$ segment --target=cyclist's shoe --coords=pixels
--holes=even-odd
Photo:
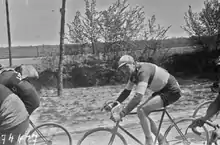
[[[202,127],[204,125],[205,121],[203,118],[203,117],[199,118],[198,118],[192,122],[189,126],[191,128],[196,128],[197,126]]]

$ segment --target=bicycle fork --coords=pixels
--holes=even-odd
[[[108,144],[108,145],[112,145],[115,138],[115,136],[117,132],[119,124],[119,120],[116,124],[116,125],[113,130],[113,133]]]
[[[33,123],[33,122],[30,121],[30,125],[31,124],[34,129],[35,127],[35,129],[38,134],[45,142],[46,143],[48,144],[46,145],[51,145],[52,144],[51,141],[47,140],[43,135],[36,127]]]

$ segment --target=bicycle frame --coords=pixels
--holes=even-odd
[[[166,108],[161,108],[163,109],[159,109],[152,111],[151,112],[151,113],[156,112],[162,112],[162,113],[159,125],[158,131],[156,137],[154,141],[154,145],[156,145],[156,142],[158,138],[158,134],[159,135],[162,124],[164,117],[165,113],[167,115],[170,120],[174,125],[176,129],[183,139],[187,141],[188,142],[184,135],[178,127],[174,120],[173,119],[167,111]],[[138,143],[141,145],[145,145],[143,143],[132,134],[130,133],[125,129],[121,126],[120,127],[119,122],[116,122],[116,124],[114,128],[113,127],[114,132],[117,132],[118,127],[119,128],[123,131],[129,136],[133,139]],[[137,114],[137,112],[131,112],[133,113],[129,113],[129,115]],[[113,134],[111,140],[115,137],[115,134]]]

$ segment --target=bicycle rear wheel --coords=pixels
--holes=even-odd
[[[207,145],[207,144],[209,140],[209,135],[207,129],[204,127],[199,128],[197,129],[201,134],[200,136],[194,133],[190,127],[187,131],[188,126],[191,124],[194,119],[192,118],[185,118],[187,119],[182,119],[176,122],[175,122],[181,132],[180,134],[178,131],[174,123],[170,125],[166,131],[165,132],[164,137],[170,144],[175,145],[192,145],[194,144]],[[181,134],[182,132],[182,136]]]
[[[28,134],[26,140],[26,144],[29,145],[65,145],[72,145],[72,139],[70,133],[62,126],[58,124],[54,123],[47,123],[43,124],[33,128]]]
[[[96,128],[89,131],[85,133],[83,137],[78,141],[77,145],[109,145],[109,141],[110,143],[112,140],[112,145],[127,145],[127,143],[123,136],[119,133],[118,132],[115,134],[115,138],[113,139],[111,139],[111,138],[113,134],[113,130],[111,128],[99,127],[100,128]]]

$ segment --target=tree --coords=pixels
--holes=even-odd
[[[9,11],[8,0],[5,0],[6,12],[7,27],[8,41],[9,56],[9,62],[10,68],[12,66],[12,62],[11,49],[11,37],[10,24]]]
[[[143,39],[145,43],[145,47],[140,56],[141,61],[151,61],[158,64],[159,64],[165,61],[163,61],[166,57],[170,49],[171,48],[166,48],[166,50],[163,46],[163,39],[164,41],[167,37],[166,36],[167,31],[170,29],[171,25],[167,27],[164,27],[159,24],[156,24],[156,16],[154,15],[146,22],[148,22],[145,26],[145,28],[143,32],[142,33],[142,39]],[[158,57],[155,55],[159,54],[162,55]]]
[[[122,51],[126,51],[126,53],[131,53],[135,52],[138,46],[135,41],[141,39],[147,40],[151,39],[152,41],[157,42],[155,45],[162,41],[162,39],[166,39],[165,35],[167,31],[170,27],[165,28],[154,23],[156,19],[154,15],[149,22],[148,27],[146,30],[145,19],[145,14],[142,6],[137,6],[133,7],[128,4],[128,0],[118,0],[113,3],[106,9],[102,11],[98,12],[95,10],[90,10],[87,8],[95,9],[95,4],[91,4],[91,7],[86,0],[86,19],[81,15],[79,11],[75,15],[74,21],[68,24],[69,30],[69,37],[73,43],[85,43],[95,39],[94,43],[95,42],[100,42],[104,43],[104,57],[107,52],[108,60],[112,61],[113,60],[117,60],[117,57],[123,53]],[[94,23],[90,23],[93,27],[85,24],[85,22],[89,23],[90,21]],[[94,39],[87,39],[91,36],[95,36]],[[86,30],[94,30],[90,32]],[[146,48],[146,50],[151,48]],[[144,36],[142,35],[144,32]],[[95,1],[92,2],[95,3]]]
[[[69,30],[68,34],[66,38],[70,43],[76,43],[80,45],[81,46],[80,50],[82,54],[83,52],[83,47],[87,40],[86,39],[84,36],[83,31],[84,31],[84,27],[82,25],[82,20],[80,18],[81,13],[78,11],[77,11],[75,16],[73,22],[72,22],[69,24],[67,24]]]
[[[117,56],[119,51],[127,51],[131,49],[134,49],[135,45],[134,40],[138,39],[138,37],[140,33],[144,26],[144,22],[145,18],[144,14],[143,7],[138,6],[134,7],[132,7],[128,4],[128,0],[117,0],[116,2],[109,6],[107,10],[101,11],[101,17],[99,23],[99,24],[101,31],[101,39],[105,44],[104,50],[104,54],[109,52],[114,53],[114,57],[113,59],[115,60]]]
[[[63,68],[64,52],[64,40],[65,24],[65,14],[66,0],[62,0],[62,8],[60,9],[61,17],[61,21],[60,36],[60,56],[59,63],[58,78],[58,96],[62,96],[63,92]]]
[[[184,17],[185,21],[185,25],[181,26],[192,38],[196,39],[196,43],[197,45],[201,45],[203,48],[216,49],[216,51],[219,47],[220,41],[220,2],[217,0],[206,0],[204,3],[204,8],[199,12],[194,12],[193,13],[192,8],[190,5],[188,10],[185,14]]]
[[[83,43],[91,44],[91,49],[92,47],[93,54],[95,54],[97,50],[96,51],[96,46],[95,46],[99,38],[100,30],[99,26],[98,25],[98,21],[100,16],[96,9],[96,0],[92,0],[91,4],[89,1],[90,0],[83,0],[85,1],[86,9],[85,16],[81,15],[82,14],[78,11],[77,11],[75,16],[74,21],[71,22],[67,24],[69,30],[68,33],[68,40],[73,43],[78,43],[85,44]]]
[[[210,59],[211,59],[217,55],[219,54],[217,53],[213,53],[213,54],[209,56],[209,51],[219,51],[220,37],[220,2],[217,0],[205,0],[204,2],[204,6],[201,11],[197,12],[193,12],[191,7],[190,5],[188,11],[184,14],[185,23],[186,24],[181,27],[191,36],[192,43],[196,46],[201,46],[198,48],[202,48],[200,52],[201,53],[197,53],[196,59],[193,61],[198,70],[202,73],[206,70],[207,70],[206,67],[210,66]]]

